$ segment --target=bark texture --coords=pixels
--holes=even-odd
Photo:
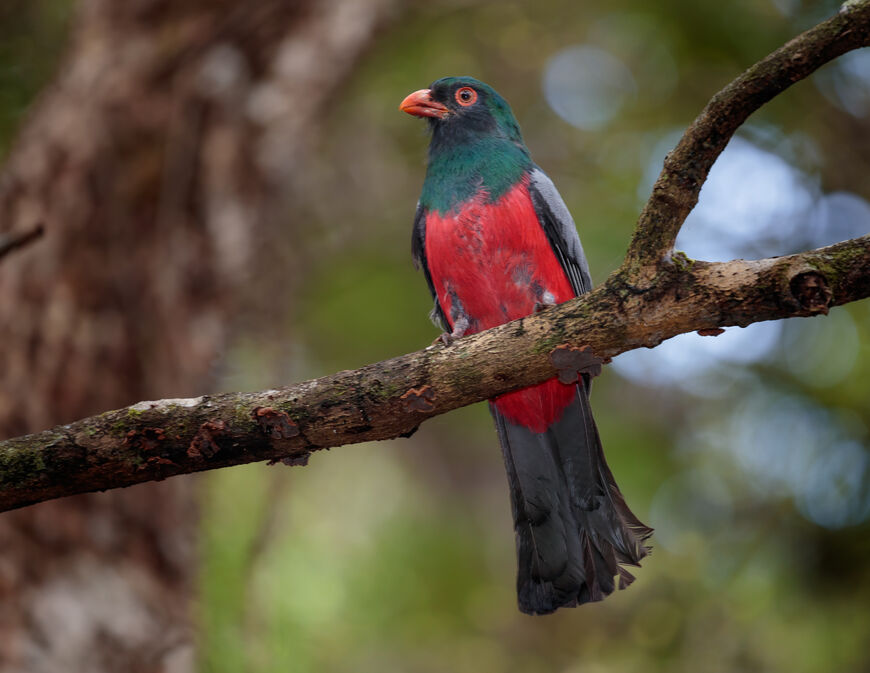
[[[6,254],[0,263],[0,434],[10,437],[145,398],[203,391],[226,338],[228,321],[260,240],[277,213],[279,187],[302,155],[317,115],[397,3],[392,0],[205,2],[195,0],[80,1],[67,53],[56,79],[34,106],[0,177],[0,241]],[[79,671],[189,671],[193,665],[189,611],[196,517],[190,481],[178,481],[50,503],[0,517],[0,672]],[[27,231],[45,230],[41,238],[27,241]]]

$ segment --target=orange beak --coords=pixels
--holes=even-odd
[[[400,110],[417,117],[429,117],[441,119],[445,118],[449,113],[448,109],[445,105],[433,100],[429,89],[421,89],[410,94],[402,101],[399,107]]]

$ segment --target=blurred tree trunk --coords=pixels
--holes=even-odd
[[[40,96],[8,159],[0,185],[0,234],[45,225],[45,236],[0,261],[0,436],[14,436],[143,399],[200,394],[208,390],[211,373],[227,339],[229,317],[254,297],[241,291],[272,224],[280,221],[280,190],[301,163],[317,117],[398,0],[315,1],[81,0],[66,56],[54,83]],[[194,665],[189,601],[196,567],[194,529],[197,515],[190,478],[52,502],[0,516],[0,672],[189,671]],[[281,223],[287,236],[295,223]]]

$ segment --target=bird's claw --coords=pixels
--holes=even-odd
[[[433,345],[438,344],[439,342],[446,346],[450,346],[458,339],[464,336],[469,326],[469,321],[465,318],[460,318],[454,323],[454,328],[451,333],[443,332],[433,341]]]

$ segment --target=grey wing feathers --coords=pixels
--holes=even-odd
[[[579,295],[591,290],[592,284],[587,261],[575,225],[568,209],[550,178],[540,168],[535,167],[530,174],[530,192],[534,206],[550,243],[568,277],[574,291]]]
[[[425,250],[425,211],[418,202],[415,214],[412,236],[412,256],[415,268],[422,269],[429,289],[434,301],[434,306],[430,314],[430,318],[436,326],[445,331],[450,331],[448,322],[438,301],[437,296],[426,259]]]

